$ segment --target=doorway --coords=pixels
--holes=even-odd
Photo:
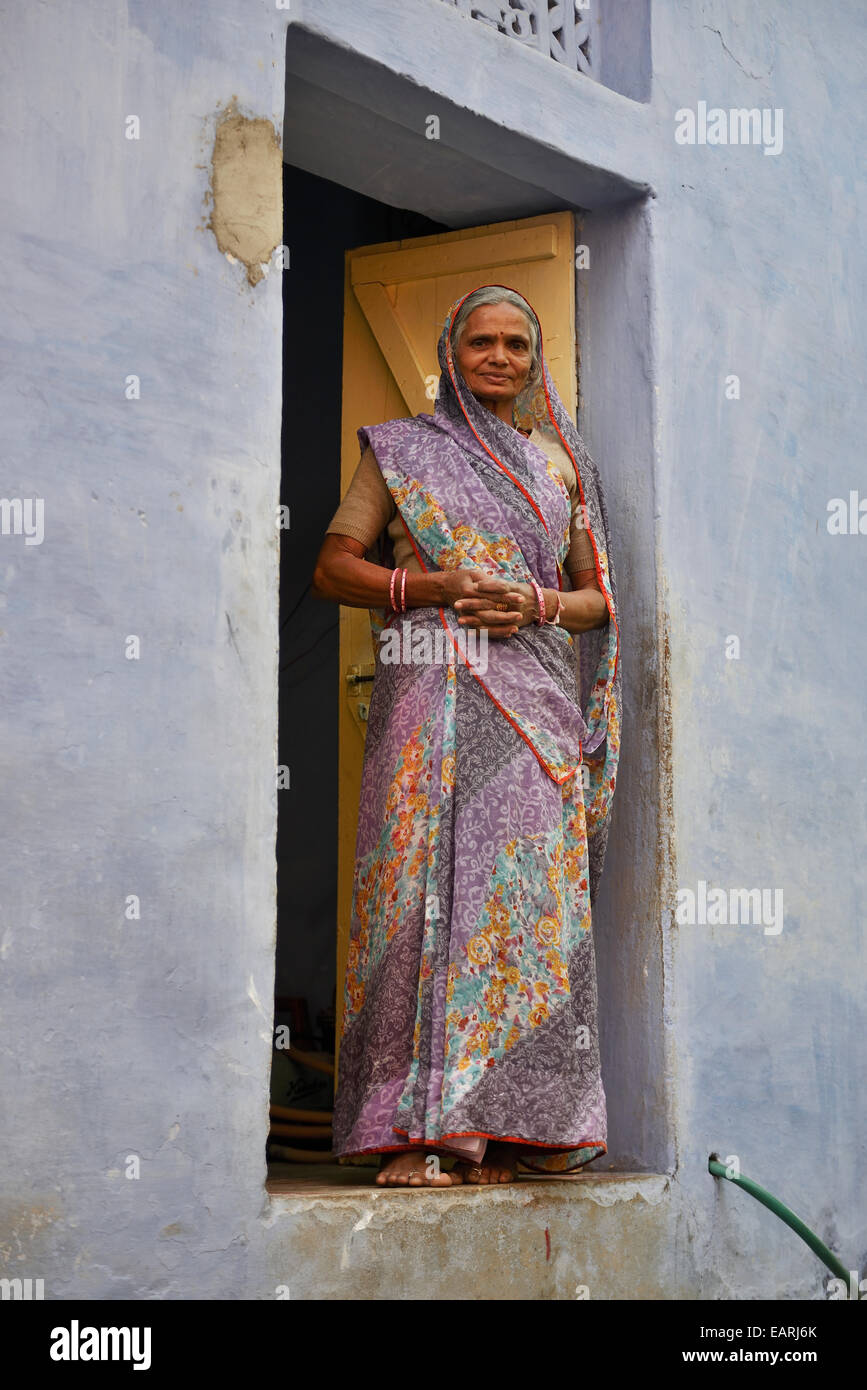
[[[282,534],[280,764],[288,769],[290,785],[279,792],[277,998],[272,1101],[310,1114],[272,1119],[289,1130],[273,1137],[291,1149],[302,1136],[297,1126],[318,1121],[331,1107],[334,1075],[328,1066],[300,1071],[279,1040],[305,1044],[306,1058],[331,1051],[335,1020],[335,937],[339,914],[339,775],[337,731],[342,692],[336,607],[309,599],[308,586],[322,535],[339,501],[344,263],[346,249],[470,228],[515,214],[530,217],[559,206],[532,189],[510,214],[495,196],[466,216],[443,212],[443,223],[367,196],[364,170],[352,175],[355,191],[318,173],[286,167],[284,238],[291,268],[284,275],[284,385],[283,500],[292,522]],[[670,869],[665,794],[667,734],[660,715],[667,676],[658,623],[657,562],[654,541],[654,385],[650,218],[641,199],[625,202],[619,201],[576,214],[577,232],[591,270],[576,274],[576,323],[580,357],[578,425],[602,473],[621,585],[624,733],[615,810],[598,908],[597,963],[603,1072],[609,1099],[609,1164],[616,1171],[661,1172],[673,1170],[673,1119],[668,1110],[661,921]],[[293,134],[301,156],[330,169],[358,139],[364,110],[352,107],[352,132],[336,121],[319,125],[320,145],[308,148]],[[414,201],[419,164],[397,152],[387,166],[390,195]],[[327,1160],[329,1130],[323,1133],[310,1141]],[[454,186],[479,189],[469,175]]]

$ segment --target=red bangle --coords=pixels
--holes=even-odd
[[[539,615],[537,619],[537,625],[544,625],[547,621],[544,594],[542,588],[532,576],[529,581],[534,589],[537,600]]]
[[[405,567],[403,570],[401,585],[401,612],[406,612],[406,607],[405,594],[406,588],[407,570]]]
[[[393,612],[397,611],[395,603],[395,580],[399,571],[396,567],[392,572],[390,583],[390,607]]]

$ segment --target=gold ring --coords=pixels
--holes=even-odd
[[[496,604],[496,611],[508,611],[508,604],[501,602]]]

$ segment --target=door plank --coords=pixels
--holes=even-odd
[[[407,281],[457,274],[466,270],[479,271],[498,266],[514,265],[555,258],[558,251],[558,226],[552,220],[541,225],[456,241],[403,249],[385,253],[358,256],[352,263],[352,286],[373,282],[395,284]]]
[[[408,408],[407,413],[413,416],[430,410],[431,402],[426,395],[424,370],[405,327],[382,284],[374,283],[354,284],[354,291],[381,351]]]

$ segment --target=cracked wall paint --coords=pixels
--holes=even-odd
[[[219,250],[232,261],[240,261],[246,266],[248,283],[253,287],[263,279],[266,267],[275,249],[282,241],[282,151],[273,123],[263,118],[248,118],[238,112],[234,99],[218,119],[211,164],[210,215],[207,225],[214,234]]]

